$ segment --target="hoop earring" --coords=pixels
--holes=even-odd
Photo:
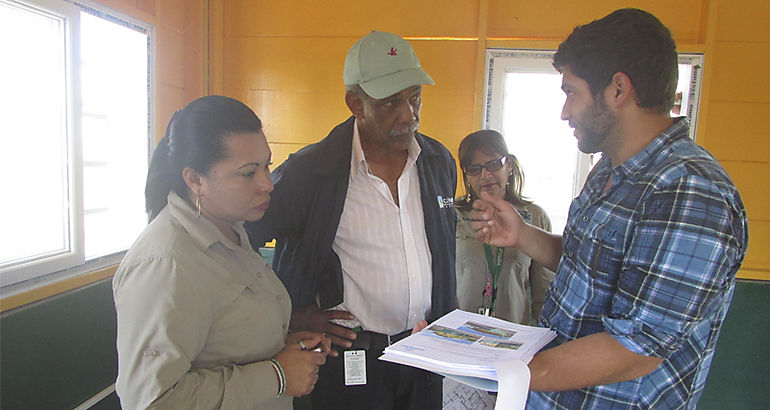
[[[200,196],[198,192],[196,192],[196,197],[195,204],[197,216],[198,220],[199,219],[201,215],[201,207]]]

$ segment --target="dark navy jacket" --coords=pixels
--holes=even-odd
[[[343,284],[340,261],[332,246],[344,206],[350,172],[354,116],[332,129],[328,136],[319,142],[305,147],[293,154],[271,174],[275,186],[269,207],[261,221],[245,224],[252,244],[255,249],[276,238],[276,249],[273,261],[273,268],[286,287],[296,308],[312,304],[318,294],[321,306],[324,310],[343,302]],[[417,132],[416,139],[422,150],[416,162],[418,170],[426,233],[432,260],[432,308],[430,321],[456,308],[455,279],[455,233],[456,223],[454,210],[443,200],[454,197],[456,186],[456,167],[454,159],[446,148],[438,142]]]

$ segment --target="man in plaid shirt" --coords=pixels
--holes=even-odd
[[[473,225],[479,239],[497,246],[516,246],[557,273],[547,293],[539,325],[557,330],[558,336],[550,348],[542,351],[530,362],[531,381],[528,408],[695,408],[703,389],[717,339],[734,291],[735,276],[747,249],[748,231],[745,210],[735,186],[717,161],[689,138],[690,127],[686,118],[671,118],[669,114],[674,101],[678,72],[676,47],[668,29],[655,17],[641,10],[623,9],[574,30],[554,55],[554,65],[563,75],[562,89],[567,94],[561,117],[573,127],[581,152],[604,154],[589,176],[581,193],[572,203],[563,236],[549,234],[523,222],[510,205],[487,195],[474,204]]]

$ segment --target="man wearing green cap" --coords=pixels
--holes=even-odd
[[[312,329],[325,333],[340,350],[339,357],[330,357],[319,373],[319,380],[312,395],[313,409],[440,409],[442,380],[432,373],[377,360],[386,346],[406,336],[417,323],[439,317],[455,308],[455,219],[452,202],[456,186],[456,163],[444,145],[418,132],[422,85],[435,83],[423,69],[409,42],[391,33],[373,31],[353,45],[346,57],[343,78],[346,88],[345,101],[353,115],[333,129],[327,137],[298,151],[272,173],[275,185],[269,209],[261,221],[248,226],[254,247],[276,238],[274,268],[291,295],[294,306],[290,330]]]

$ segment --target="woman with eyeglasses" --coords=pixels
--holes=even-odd
[[[496,248],[476,240],[469,221],[472,202],[483,192],[505,199],[519,212],[526,221],[547,231],[551,229],[550,219],[541,207],[522,197],[523,173],[515,156],[509,153],[505,140],[500,133],[492,130],[480,130],[465,137],[459,147],[458,156],[462,170],[466,195],[455,201],[459,217],[456,236],[457,253],[456,258],[457,294],[460,309],[494,316],[517,323],[532,324],[537,321],[544,302],[545,292],[555,274],[532,260],[517,248]]]

